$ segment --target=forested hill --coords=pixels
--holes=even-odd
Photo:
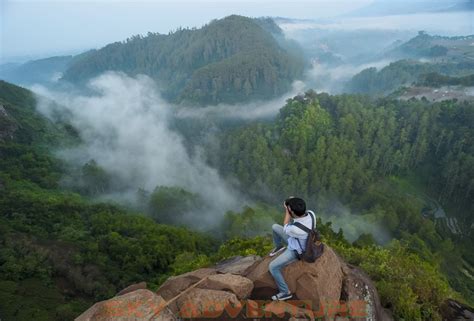
[[[35,110],[36,100],[33,92],[0,80],[0,320],[71,321],[85,310],[92,302],[109,297],[130,283],[146,279],[156,284],[174,272],[172,264],[177,256],[209,254],[215,251],[216,245],[210,237],[181,228],[156,224],[152,219],[126,211],[113,205],[92,203],[82,196],[62,188],[59,183],[65,172],[65,165],[50,152],[65,143],[70,143],[75,134],[71,126],[49,121]]]
[[[112,43],[99,50],[91,52],[76,61],[65,71],[63,79],[73,82],[79,83],[108,70],[118,70],[132,75],[140,73],[148,75],[157,80],[166,98],[176,101],[187,101],[205,104],[216,104],[222,102],[232,103],[254,99],[265,99],[282,93],[289,89],[291,82],[301,75],[304,67],[303,59],[293,50],[288,50],[279,28],[271,19],[254,19],[233,15],[220,20],[215,20],[199,29],[179,29],[166,35],[150,32],[146,37],[134,36],[123,42]]]
[[[368,210],[375,219],[382,218],[387,226],[397,231],[401,240],[386,248],[375,246],[369,235],[363,235],[353,244],[346,242],[343,231],[333,232],[330,221],[323,223],[318,211],[318,226],[326,242],[349,262],[363,268],[376,283],[383,305],[390,308],[397,320],[441,320],[440,305],[448,298],[463,299],[451,289],[438,269],[439,263],[443,266],[453,285],[472,303],[472,282],[459,269],[470,272],[474,260],[469,236],[455,244],[437,234],[433,222],[421,218],[416,202],[405,192],[396,192],[374,178],[380,173],[398,175],[424,164],[431,153],[438,156],[435,170],[448,170],[446,196],[465,207],[463,200],[473,195],[461,193],[468,178],[472,176],[472,105],[448,103],[431,106],[419,102],[407,105],[377,104],[351,96],[328,97],[311,93],[288,101],[277,123],[231,129],[222,142],[223,148],[212,156],[221,158],[223,171],[237,174],[252,193],[262,182],[286,195],[291,192],[306,195],[314,191],[333,191],[359,208]],[[49,121],[35,111],[35,96],[27,90],[4,82],[0,82],[0,198],[0,320],[62,321],[74,319],[95,302],[110,298],[127,285],[146,280],[153,290],[169,277],[203,267],[236,255],[266,255],[272,247],[269,226],[282,220],[281,211],[263,204],[245,208],[242,213],[227,212],[216,229],[205,235],[185,228],[155,223],[164,219],[168,209],[181,206],[183,193],[167,198],[168,189],[152,202],[158,204],[152,218],[109,204],[90,202],[85,194],[74,193],[60,184],[60,179],[68,174],[68,167],[50,152],[75,134],[73,127]],[[83,166],[83,176],[91,175],[90,166]],[[395,132],[398,128],[403,130],[399,137]],[[358,220],[356,214],[350,220]]]
[[[222,136],[220,154],[211,156],[223,174],[238,178],[247,191],[255,197],[273,202],[291,194],[301,195],[318,205],[321,212],[331,215],[338,211],[334,200],[339,200],[357,214],[339,218],[347,227],[356,226],[355,217],[365,217],[364,225],[376,221],[393,237],[406,241],[415,252],[440,264],[453,286],[472,301],[474,297],[474,290],[472,244],[474,244],[474,155],[474,103],[468,102],[447,101],[432,104],[425,100],[400,101],[388,99],[374,100],[364,96],[350,95],[332,96],[310,92],[287,101],[275,122],[251,124],[228,132]],[[449,229],[453,221],[460,229]]]

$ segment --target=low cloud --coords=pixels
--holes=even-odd
[[[245,104],[238,104],[232,105],[226,104],[222,104],[200,108],[192,107],[180,107],[176,113],[176,117],[181,118],[197,118],[202,119],[211,117],[217,119],[227,119],[250,120],[274,117],[282,107],[286,104],[286,100],[295,96],[303,92],[306,88],[306,84],[302,81],[298,80],[293,82],[291,90],[278,98],[266,101],[257,101]]]
[[[340,228],[343,230],[344,236],[348,241],[353,242],[362,234],[371,234],[377,243],[382,245],[388,243],[393,237],[388,229],[384,227],[380,217],[370,214],[360,215],[351,213],[349,209],[338,202],[333,202],[322,214],[323,221],[331,221],[333,230],[337,232]]]
[[[50,116],[55,112],[69,113],[72,125],[78,130],[83,143],[79,146],[59,151],[58,155],[68,162],[79,166],[93,159],[112,176],[125,183],[129,190],[103,196],[102,197],[129,203],[140,187],[151,192],[156,186],[178,186],[200,196],[204,203],[202,213],[191,213],[198,216],[194,218],[194,226],[209,226],[215,219],[216,215],[222,215],[228,210],[238,210],[242,202],[238,192],[233,189],[222,179],[214,168],[209,167],[199,153],[190,154],[185,147],[183,139],[179,133],[171,129],[168,125],[172,116],[172,106],[161,98],[156,89],[156,85],[149,77],[142,75],[133,78],[121,73],[109,72],[89,81],[88,87],[95,93],[91,95],[79,95],[52,91],[40,86],[35,86],[32,90],[50,99],[39,98],[38,111]],[[51,101],[57,102],[61,107]]]
[[[308,86],[314,88],[318,91],[328,92],[326,93],[336,94],[344,92],[346,82],[350,80],[354,75],[367,68],[374,67],[379,70],[392,62],[392,60],[382,60],[369,63],[356,65],[350,64],[345,64],[334,67],[325,65],[326,64],[313,63],[311,68],[307,73],[307,78]]]

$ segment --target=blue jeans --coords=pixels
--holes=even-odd
[[[277,285],[280,292],[285,293],[290,293],[288,286],[285,281],[281,272],[282,268],[289,264],[298,260],[298,259],[294,250],[286,248],[281,254],[270,262],[269,266],[269,270],[275,281]],[[275,247],[283,246],[287,246],[287,241],[289,236],[283,231],[283,226],[278,224],[273,224],[272,229],[273,236],[273,240]]]

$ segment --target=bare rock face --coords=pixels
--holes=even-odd
[[[166,300],[170,300],[171,299],[195,283],[208,276],[214,274],[216,274],[216,270],[212,268],[202,268],[197,270],[193,271],[177,276],[168,278],[168,280],[158,289],[156,293],[161,296]]]
[[[370,321],[374,320],[381,321],[390,321],[394,319],[385,310],[381,305],[379,296],[376,288],[374,284],[366,273],[357,267],[341,262],[343,267],[342,269],[344,274],[343,284],[341,296],[341,300],[347,302],[350,320],[359,321]]]
[[[74,320],[77,321],[104,321],[108,320],[121,321],[141,320],[146,321],[170,321],[177,320],[175,316],[168,308],[164,306],[166,302],[163,298],[155,294],[151,291],[143,289],[139,289],[139,290],[115,297],[106,301],[98,302]]]
[[[244,257],[240,256],[236,256],[220,262],[216,264],[215,268],[218,273],[229,273],[239,275],[243,275],[247,274],[250,269],[256,264],[262,260],[260,256],[254,255]]]
[[[253,287],[253,282],[249,279],[238,275],[228,274],[217,274],[208,276],[206,280],[201,284],[200,283],[199,288],[218,290],[228,290],[234,294],[240,299],[245,299],[249,297],[252,291]]]
[[[441,307],[441,312],[443,320],[450,321],[457,321],[474,320],[474,309],[463,304],[457,301],[451,299],[447,299]]]
[[[18,129],[18,125],[16,121],[8,114],[4,106],[0,104],[0,142],[4,142],[13,139],[15,131]]]
[[[317,311],[320,307],[320,303],[327,304],[331,304],[339,301],[342,287],[343,275],[341,262],[335,253],[329,246],[325,246],[324,254],[313,263],[309,263],[302,261],[298,261],[287,266],[283,270],[283,275],[288,285],[291,292],[296,294],[298,299],[310,300],[312,307],[310,308]],[[254,289],[251,295],[252,298],[261,299],[268,299],[277,292],[277,286],[272,276],[269,272],[268,267],[273,258],[268,256],[246,274],[246,277],[254,282]]]
[[[304,320],[314,320],[315,317],[313,311],[292,304],[284,301],[273,301],[263,307],[263,314],[273,319],[275,318],[279,318],[292,321],[293,320],[303,321]]]
[[[228,317],[229,311],[235,311],[239,314],[242,309],[242,304],[235,294],[225,291],[206,289],[194,288],[177,299],[170,307],[172,311],[177,312],[180,317],[185,318],[203,319],[214,318],[218,320]]]
[[[125,288],[119,292],[118,291],[117,296],[126,294],[140,289],[147,289],[147,283],[145,282],[139,282],[141,283],[133,284]]]

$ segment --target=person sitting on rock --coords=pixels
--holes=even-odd
[[[312,222],[316,225],[316,220],[314,212],[306,210],[306,204],[302,198],[291,197],[284,202],[285,215],[283,226],[279,224],[273,224],[272,228],[273,236],[273,241],[275,248],[270,252],[269,256],[274,256],[282,251],[282,253],[269,264],[269,270],[275,281],[279,290],[278,294],[272,296],[272,300],[281,301],[291,299],[292,295],[282,275],[282,269],[287,265],[298,260],[298,254],[301,254],[305,249],[308,233],[293,223],[299,222],[308,228],[313,229]]]

